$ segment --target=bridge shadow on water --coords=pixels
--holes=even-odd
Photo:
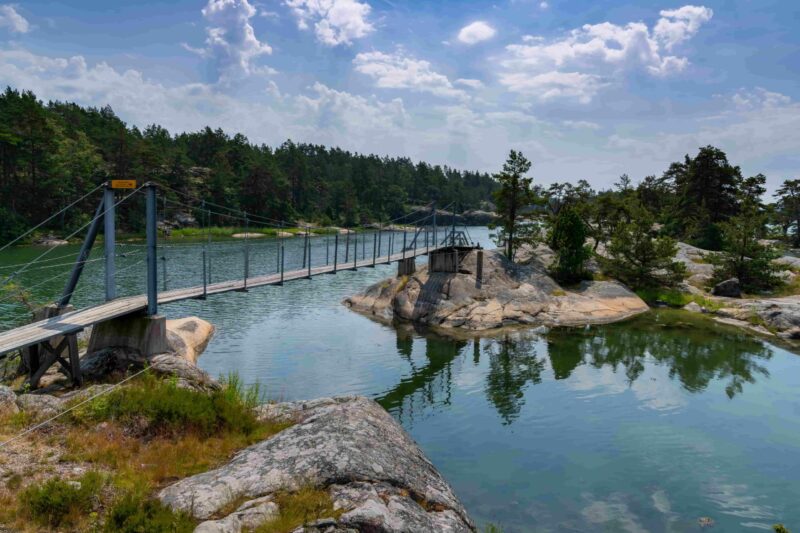
[[[656,311],[623,323],[589,328],[556,329],[543,336],[523,330],[512,330],[496,335],[467,339],[446,337],[420,327],[407,324],[396,324],[397,354],[408,362],[410,372],[396,385],[380,394],[375,400],[406,424],[412,425],[415,419],[433,411],[448,408],[458,387],[459,374],[480,375],[480,388],[505,425],[513,424],[524,408],[529,389],[543,382],[570,382],[576,380],[575,374],[580,369],[581,379],[602,383],[604,371],[624,377],[623,381],[629,389],[640,379],[654,379],[642,376],[648,367],[661,367],[674,385],[691,394],[706,391],[712,382],[719,381],[726,396],[731,399],[745,392],[747,385],[770,376],[765,364],[773,355],[769,345],[742,332],[675,311]]]

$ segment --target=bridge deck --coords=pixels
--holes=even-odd
[[[0,333],[0,355],[45,341],[55,336],[77,332],[89,326],[115,318],[144,310],[148,303],[145,295],[120,298],[101,304],[26,325]],[[248,278],[245,286],[244,280],[226,281],[207,285],[206,296],[269,285],[279,284],[281,280],[280,273]],[[202,286],[193,287],[162,292],[158,294],[158,304],[163,304],[202,297],[204,293]],[[376,258],[375,264],[385,264],[407,258],[420,256],[444,247],[434,248],[428,250],[422,248]],[[284,281],[290,281],[309,277],[309,268],[284,272]],[[311,277],[334,272],[333,264],[310,268]],[[354,261],[337,264],[337,269],[341,271],[354,269]],[[372,258],[355,262],[357,268],[373,266]]]

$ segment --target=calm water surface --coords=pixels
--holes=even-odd
[[[274,287],[213,297],[206,302],[190,301],[161,308],[169,316],[195,314],[215,324],[219,330],[199,364],[214,375],[237,372],[249,382],[261,382],[271,398],[293,400],[340,394],[362,394],[376,399],[404,425],[451,484],[479,525],[493,521],[507,532],[538,531],[699,531],[698,517],[712,517],[715,531],[759,530],[778,522],[800,529],[800,358],[784,349],[679,311],[656,311],[623,324],[556,331],[541,337],[523,331],[468,341],[454,341],[406,327],[388,327],[348,311],[339,303],[346,296],[395,272],[395,266],[381,266]],[[193,283],[195,273],[170,278],[170,266],[182,265],[191,273],[199,247],[166,248],[168,288]],[[79,303],[95,301],[102,277],[100,262],[91,265],[76,297]],[[219,276],[240,270],[238,246],[217,250]],[[254,268],[274,269],[274,243],[259,243]],[[5,301],[0,309],[4,327],[19,319],[19,308]],[[121,292],[135,292],[143,281],[136,274],[122,282]],[[471,229],[473,236],[488,244],[486,230]],[[48,279],[35,271],[25,283]],[[57,291],[63,282],[53,282],[50,291]],[[21,258],[4,257],[5,265]],[[133,263],[135,255],[120,260]]]

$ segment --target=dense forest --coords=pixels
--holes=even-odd
[[[142,130],[127,125],[107,106],[99,109],[63,102],[42,102],[31,92],[7,88],[0,98],[0,243],[47,217],[106,179],[132,179],[159,182],[178,192],[174,199],[196,205],[205,200],[276,220],[304,220],[325,223],[352,225],[395,218],[405,213],[408,205],[436,201],[440,207],[454,202],[462,209],[474,209],[490,198],[497,183],[486,173],[462,171],[407,159],[357,154],[340,149],[288,141],[276,148],[251,143],[241,134],[230,136],[218,128],[173,135],[162,127],[154,124]],[[84,223],[94,208],[90,201],[57,220],[52,230],[63,233]],[[142,220],[124,210],[120,213],[123,227],[139,231]],[[213,224],[230,225],[231,220],[210,220]]]

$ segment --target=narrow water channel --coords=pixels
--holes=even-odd
[[[357,393],[376,399],[404,425],[451,484],[478,524],[495,523],[505,532],[550,531],[699,531],[698,518],[711,517],[717,531],[759,530],[778,522],[800,527],[800,357],[777,346],[680,311],[654,311],[626,323],[600,327],[558,330],[541,337],[524,331],[466,341],[451,340],[407,327],[388,327],[351,312],[339,303],[344,297],[394,273],[396,266],[381,266],[270,287],[166,306],[161,310],[170,317],[195,314],[217,325],[218,331],[199,364],[214,375],[237,372],[248,382],[260,382],[271,399],[288,400]],[[90,267],[78,301],[88,301],[102,278],[100,267]],[[0,310],[4,327],[19,319],[17,308],[7,303]],[[189,262],[200,248],[176,248],[171,260]],[[234,252],[218,268],[239,271]],[[488,231],[471,228],[472,235],[488,246]],[[122,289],[134,292],[141,280],[132,278]],[[273,265],[265,242],[262,266]],[[188,283],[192,280],[168,279],[168,283]]]

